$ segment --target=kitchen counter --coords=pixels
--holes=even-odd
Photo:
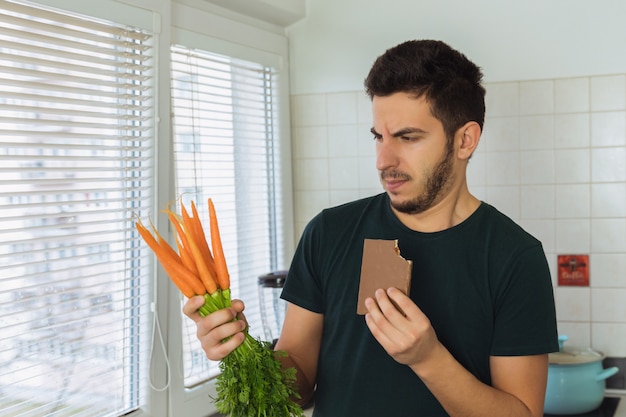
[[[606,397],[619,397],[620,399],[615,413],[613,417],[626,417],[626,391],[622,390],[606,390]]]
[[[626,417],[626,391],[622,390],[606,390],[606,397],[619,397],[620,399],[618,404],[617,409],[613,417]],[[304,415],[307,417],[311,417],[313,412],[313,407],[308,409],[304,410]]]

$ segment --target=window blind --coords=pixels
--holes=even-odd
[[[15,416],[119,416],[139,407],[147,379],[147,357],[150,346],[152,254],[142,244],[133,227],[134,216],[147,217],[152,203],[153,105],[153,50],[150,32],[22,2],[0,1],[0,179],[0,411]]]
[[[276,167],[278,153],[276,125],[277,111],[275,103],[277,71],[258,63],[176,45],[172,47],[172,103],[176,193],[187,206],[192,199],[197,202],[204,224],[208,226],[207,200],[210,196],[214,202],[220,224],[220,230],[231,277],[232,295],[246,303],[246,315],[252,336],[264,338],[257,285],[258,276],[276,270],[284,250],[281,240],[283,216],[279,199],[281,186]],[[195,336],[195,325],[186,318],[183,326],[185,385],[191,386],[218,374],[217,364],[207,360]]]

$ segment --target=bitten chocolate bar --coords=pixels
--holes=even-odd
[[[410,289],[412,265],[412,261],[404,259],[400,254],[397,240],[364,239],[364,242],[357,310],[357,314],[362,315],[366,314],[367,310],[364,302],[367,297],[373,297],[377,289],[387,289],[391,287],[395,287],[408,295]]]

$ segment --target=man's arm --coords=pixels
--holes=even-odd
[[[295,367],[297,371],[297,381],[301,398],[299,403],[306,404],[313,396],[317,374],[317,367],[321,342],[323,322],[323,315],[309,311],[289,302],[280,337],[274,349],[287,352],[288,357],[279,357],[284,367]]]
[[[490,357],[492,380],[492,386],[484,384],[459,364],[445,348],[441,347],[442,351],[433,357],[432,362],[423,366],[416,372],[446,410],[451,417],[486,417],[490,416],[509,417],[543,417],[543,409],[547,371],[547,354],[543,355],[508,357]]]
[[[511,357],[490,357],[492,386],[483,383],[463,367],[439,341],[428,319],[412,301],[400,291],[392,288],[386,292],[381,290],[377,291],[376,300],[370,299],[366,302],[369,311],[366,317],[367,324],[374,336],[388,353],[397,361],[407,365],[418,375],[451,417],[542,417],[548,366],[547,355]],[[397,310],[396,305],[403,311]]]

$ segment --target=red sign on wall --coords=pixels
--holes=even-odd
[[[589,262],[588,255],[558,255],[558,286],[589,286]]]

